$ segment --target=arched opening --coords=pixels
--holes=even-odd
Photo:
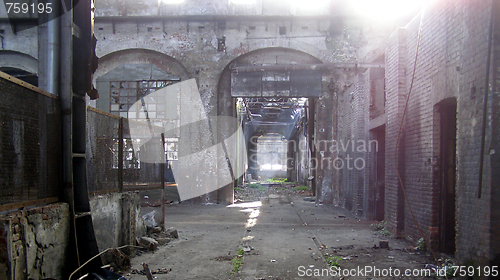
[[[312,69],[301,69],[295,66],[300,65],[321,64],[320,60],[309,54],[295,50],[283,48],[267,48],[245,54],[237,58],[227,65],[220,77],[217,97],[218,115],[235,116],[240,120],[244,130],[247,154],[247,162],[238,162],[246,169],[246,175],[238,179],[238,184],[255,180],[266,180],[276,178],[285,178],[289,181],[307,184],[307,179],[315,172],[310,168],[309,161],[312,154],[308,143],[311,139],[314,123],[314,100],[321,94],[321,71]]]
[[[0,67],[0,71],[4,72],[10,75],[38,87],[38,61],[34,58],[29,55],[22,53],[14,51],[0,51],[0,65],[3,67]]]
[[[119,127],[122,135],[114,135],[112,141],[113,166],[115,170],[121,168],[122,179],[124,188],[139,188],[133,182],[152,183],[157,183],[163,180],[167,183],[165,201],[172,201],[179,200],[178,191],[174,184],[176,180],[173,175],[173,171],[178,164],[178,155],[180,115],[180,99],[178,95],[156,94],[158,90],[181,81],[186,81],[190,78],[183,65],[175,59],[164,54],[149,50],[141,49],[129,49],[108,54],[99,59],[99,66],[94,75],[94,84],[99,93],[99,98],[94,101],[89,101],[89,105],[120,118]],[[147,160],[147,147],[137,148],[154,137],[146,132],[141,139],[131,131],[139,127],[150,128],[154,131],[153,135],[163,132],[163,138],[165,156],[162,162],[158,161],[151,162]],[[92,120],[94,125],[111,126],[109,119],[90,112],[88,118]],[[161,190],[141,190],[141,197],[148,197],[152,200],[161,197]],[[112,131],[117,131],[116,124]],[[121,159],[123,166],[118,166]],[[96,142],[89,145],[98,145]],[[146,112],[147,118],[143,117]]]
[[[129,117],[136,118],[133,116],[128,116],[127,110],[138,100],[146,95],[170,84],[183,80],[187,80],[189,76],[184,66],[175,59],[164,54],[149,50],[141,49],[129,49],[108,54],[99,59],[99,66],[94,75],[94,80],[95,86],[99,93],[99,99],[93,105],[99,109],[116,115],[122,117]],[[152,112],[153,120],[157,112],[163,111],[161,103],[159,109],[151,103],[151,108],[155,107]],[[161,119],[161,115],[158,115],[158,119]]]

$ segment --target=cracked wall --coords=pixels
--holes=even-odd
[[[103,195],[95,196],[90,199],[90,203],[95,234],[99,250],[100,251],[125,245],[134,245],[136,238],[145,235],[146,231],[144,222],[140,214],[139,192],[125,192],[123,193],[114,193]]]
[[[51,205],[33,208],[28,210],[15,211],[1,216],[0,243],[0,274],[2,279],[43,279],[47,278],[62,279],[69,241],[70,218],[69,207],[66,203],[58,203]]]

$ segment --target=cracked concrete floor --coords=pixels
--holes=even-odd
[[[406,277],[397,277],[394,273],[398,268],[403,275],[407,269],[421,269],[431,261],[427,255],[405,250],[411,245],[403,240],[389,239],[389,249],[374,249],[381,239],[387,239],[371,229],[370,225],[374,221],[360,221],[342,209],[303,200],[307,192],[290,191],[284,187],[268,187],[264,189],[256,189],[244,188],[235,195],[242,200],[231,206],[219,205],[198,205],[178,204],[166,208],[166,227],[173,227],[179,230],[179,238],[161,247],[156,251],[144,253],[132,259],[132,269],[142,269],[142,263],[147,263],[152,270],[171,269],[168,274],[153,275],[157,279],[323,279],[422,279],[421,275]],[[356,269],[356,272],[345,277],[332,277],[332,272],[325,273],[329,267],[324,255],[340,257],[338,261],[341,269]],[[230,259],[236,257],[239,247],[245,248],[239,273],[231,273],[233,266]],[[363,269],[360,274],[358,267],[365,268],[366,265],[379,270],[380,277]],[[126,279],[147,279],[145,275],[131,274]],[[384,276],[390,267],[392,274]],[[322,272],[321,276],[313,275]]]

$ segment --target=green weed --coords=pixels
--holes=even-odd
[[[287,178],[273,178],[271,179],[267,179],[266,182],[275,183],[283,183],[287,181]]]
[[[426,251],[427,249],[427,245],[424,238],[420,238],[417,242],[417,248],[421,251]]]
[[[243,248],[240,247],[237,251],[237,256],[234,257],[231,261],[233,267],[231,272],[234,274],[238,273],[240,271],[240,267],[242,263],[244,251]]]
[[[307,191],[311,190],[311,188],[306,186],[296,186],[298,187],[294,187],[293,190],[302,191]]]
[[[337,256],[333,256],[329,257],[328,255],[325,255],[325,258],[327,262],[330,267],[340,267],[340,263],[339,263],[342,259],[341,257]]]

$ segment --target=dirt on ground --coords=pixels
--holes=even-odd
[[[429,253],[423,251],[414,244],[404,240],[392,238],[380,222],[360,220],[344,209],[317,203],[308,188],[292,183],[255,182],[256,183],[235,188],[235,205],[210,205],[174,204],[166,208],[165,217],[165,227],[178,229],[179,239],[174,238],[154,251],[143,251],[131,259],[132,269],[121,273],[128,279],[147,279],[143,271],[143,264],[148,264],[155,279],[354,279],[446,279],[438,276],[446,270],[439,270],[449,257],[440,255],[438,263]]]

